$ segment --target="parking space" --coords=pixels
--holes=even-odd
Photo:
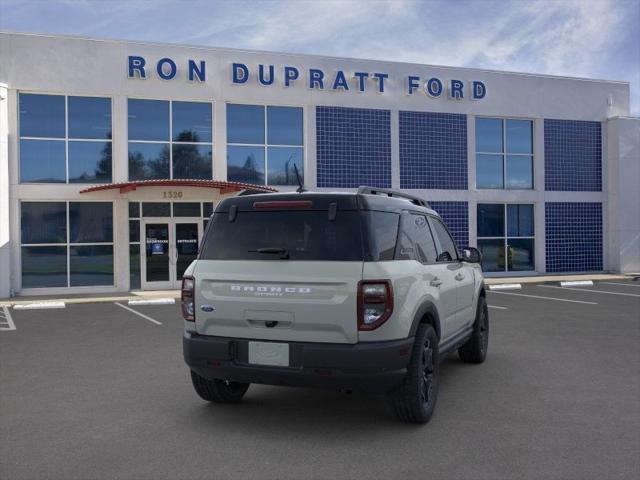
[[[568,289],[526,284],[519,290],[489,293],[491,330],[489,358],[483,365],[469,366],[453,355],[443,363],[439,398],[434,419],[423,428],[394,422],[381,396],[252,385],[242,404],[234,406],[209,405],[192,391],[181,349],[182,322],[178,305],[129,306],[110,303],[71,305],[55,310],[8,310],[16,330],[2,329],[7,314],[0,309],[0,478],[150,478],[475,478],[498,479],[529,478],[636,478],[640,470],[640,282],[621,280]]]

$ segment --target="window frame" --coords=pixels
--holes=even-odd
[[[225,142],[225,152],[228,163],[228,146],[239,147],[255,147],[262,148],[264,152],[264,183],[259,185],[284,187],[293,185],[270,184],[268,181],[268,174],[269,158],[268,151],[270,147],[281,148],[301,148],[303,153],[302,163],[303,167],[302,178],[303,184],[307,170],[307,145],[308,141],[306,124],[307,114],[307,109],[306,105],[285,104],[274,104],[257,102],[251,103],[231,102],[229,101],[225,103],[225,111],[231,105],[254,106],[258,106],[263,108],[264,124],[264,143],[259,143],[253,144],[228,142],[228,129],[227,132],[227,138]],[[268,107],[275,107],[298,108],[302,110],[302,145],[276,144],[270,144],[268,137]],[[227,118],[225,114],[225,123]]]
[[[436,246],[437,254],[435,264],[441,264],[460,263],[461,259],[456,242],[447,225],[442,218],[430,214],[426,214],[432,234],[433,239]],[[442,246],[438,237],[437,233],[433,233],[435,229],[432,223],[437,221],[440,222],[451,239],[456,257],[450,261],[437,261],[437,259],[442,252]]]
[[[66,185],[107,184],[113,182],[114,162],[114,141],[113,114],[114,100],[112,95],[98,94],[72,95],[64,93],[42,92],[27,90],[19,90],[17,93],[17,127],[18,159],[18,183],[24,185]],[[20,130],[20,94],[31,95],[39,95],[58,96],[64,98],[64,136],[60,138],[54,137],[44,137],[22,136]],[[21,177],[22,170],[21,161],[21,140],[50,141],[64,142],[65,160],[65,178],[64,182],[22,182]],[[96,138],[75,138],[69,136],[69,114],[68,101],[69,97],[96,98],[106,98],[110,100],[111,132],[111,138],[98,139]],[[99,142],[111,144],[111,179],[107,182],[97,182],[93,181],[85,182],[69,182],[69,141],[74,142],[84,142],[95,143]]]
[[[214,180],[216,171],[215,166],[215,101],[211,100],[185,99],[171,99],[153,98],[137,96],[126,96],[126,128],[127,134],[126,138],[127,154],[127,180],[132,181],[130,176],[129,153],[129,147],[131,143],[147,144],[164,145],[168,145],[169,155],[169,175],[166,179],[174,179],[173,172],[173,145],[186,145],[211,146],[211,177],[206,180]],[[129,100],[140,100],[168,102],[169,106],[169,133],[167,140],[133,140],[129,138]],[[211,142],[185,142],[173,140],[173,102],[186,103],[196,103],[209,104],[211,109]]]
[[[478,190],[515,190],[530,191],[536,189],[534,162],[535,158],[535,119],[528,117],[499,117],[493,116],[479,115],[474,117],[474,144],[476,172],[476,183],[475,188]],[[502,128],[502,147],[501,152],[489,152],[477,150],[477,132],[476,123],[478,119],[500,120]],[[493,155],[502,157],[502,188],[478,187],[477,159],[478,155]],[[531,124],[531,153],[511,153],[507,152],[507,120],[524,121],[529,121]],[[507,158],[510,156],[527,157],[531,158],[531,188],[515,188],[507,186]],[[482,202],[486,204],[491,202]]]

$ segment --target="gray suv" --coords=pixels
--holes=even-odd
[[[362,187],[355,193],[288,193],[243,195],[222,200],[209,221],[198,257],[186,271],[182,285],[182,310],[185,322],[183,350],[195,390],[205,400],[220,403],[239,402],[251,383],[294,386],[312,386],[386,393],[395,415],[402,421],[426,423],[433,413],[438,393],[440,360],[456,349],[463,362],[482,363],[487,353],[489,323],[479,252],[472,247],[459,251],[442,219],[421,199],[396,191]]]

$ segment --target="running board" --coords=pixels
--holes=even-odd
[[[471,336],[473,332],[473,326],[470,326],[439,345],[439,360],[441,361],[452,352],[456,350],[466,342]]]

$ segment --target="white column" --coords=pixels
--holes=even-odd
[[[219,101],[214,103],[214,147],[214,157],[213,176],[215,180],[227,181],[227,137],[226,114],[226,103],[222,101]]]
[[[542,273],[546,272],[546,237],[545,214],[545,163],[544,140],[544,119],[538,118],[534,120],[533,139],[533,150],[534,154],[533,163],[533,169],[534,189],[536,193],[536,198],[534,210],[534,236],[535,234],[534,249],[535,263],[534,267],[537,272]]]
[[[306,116],[304,124],[306,125],[306,129],[304,133],[305,147],[305,166],[304,179],[305,185],[309,188],[317,188],[317,155],[316,132],[316,107],[313,105],[306,105],[304,110]]]
[[[10,263],[10,218],[9,167],[8,144],[8,123],[9,119],[8,108],[8,86],[0,82],[0,298],[9,297],[10,293],[10,274],[11,270]]]

